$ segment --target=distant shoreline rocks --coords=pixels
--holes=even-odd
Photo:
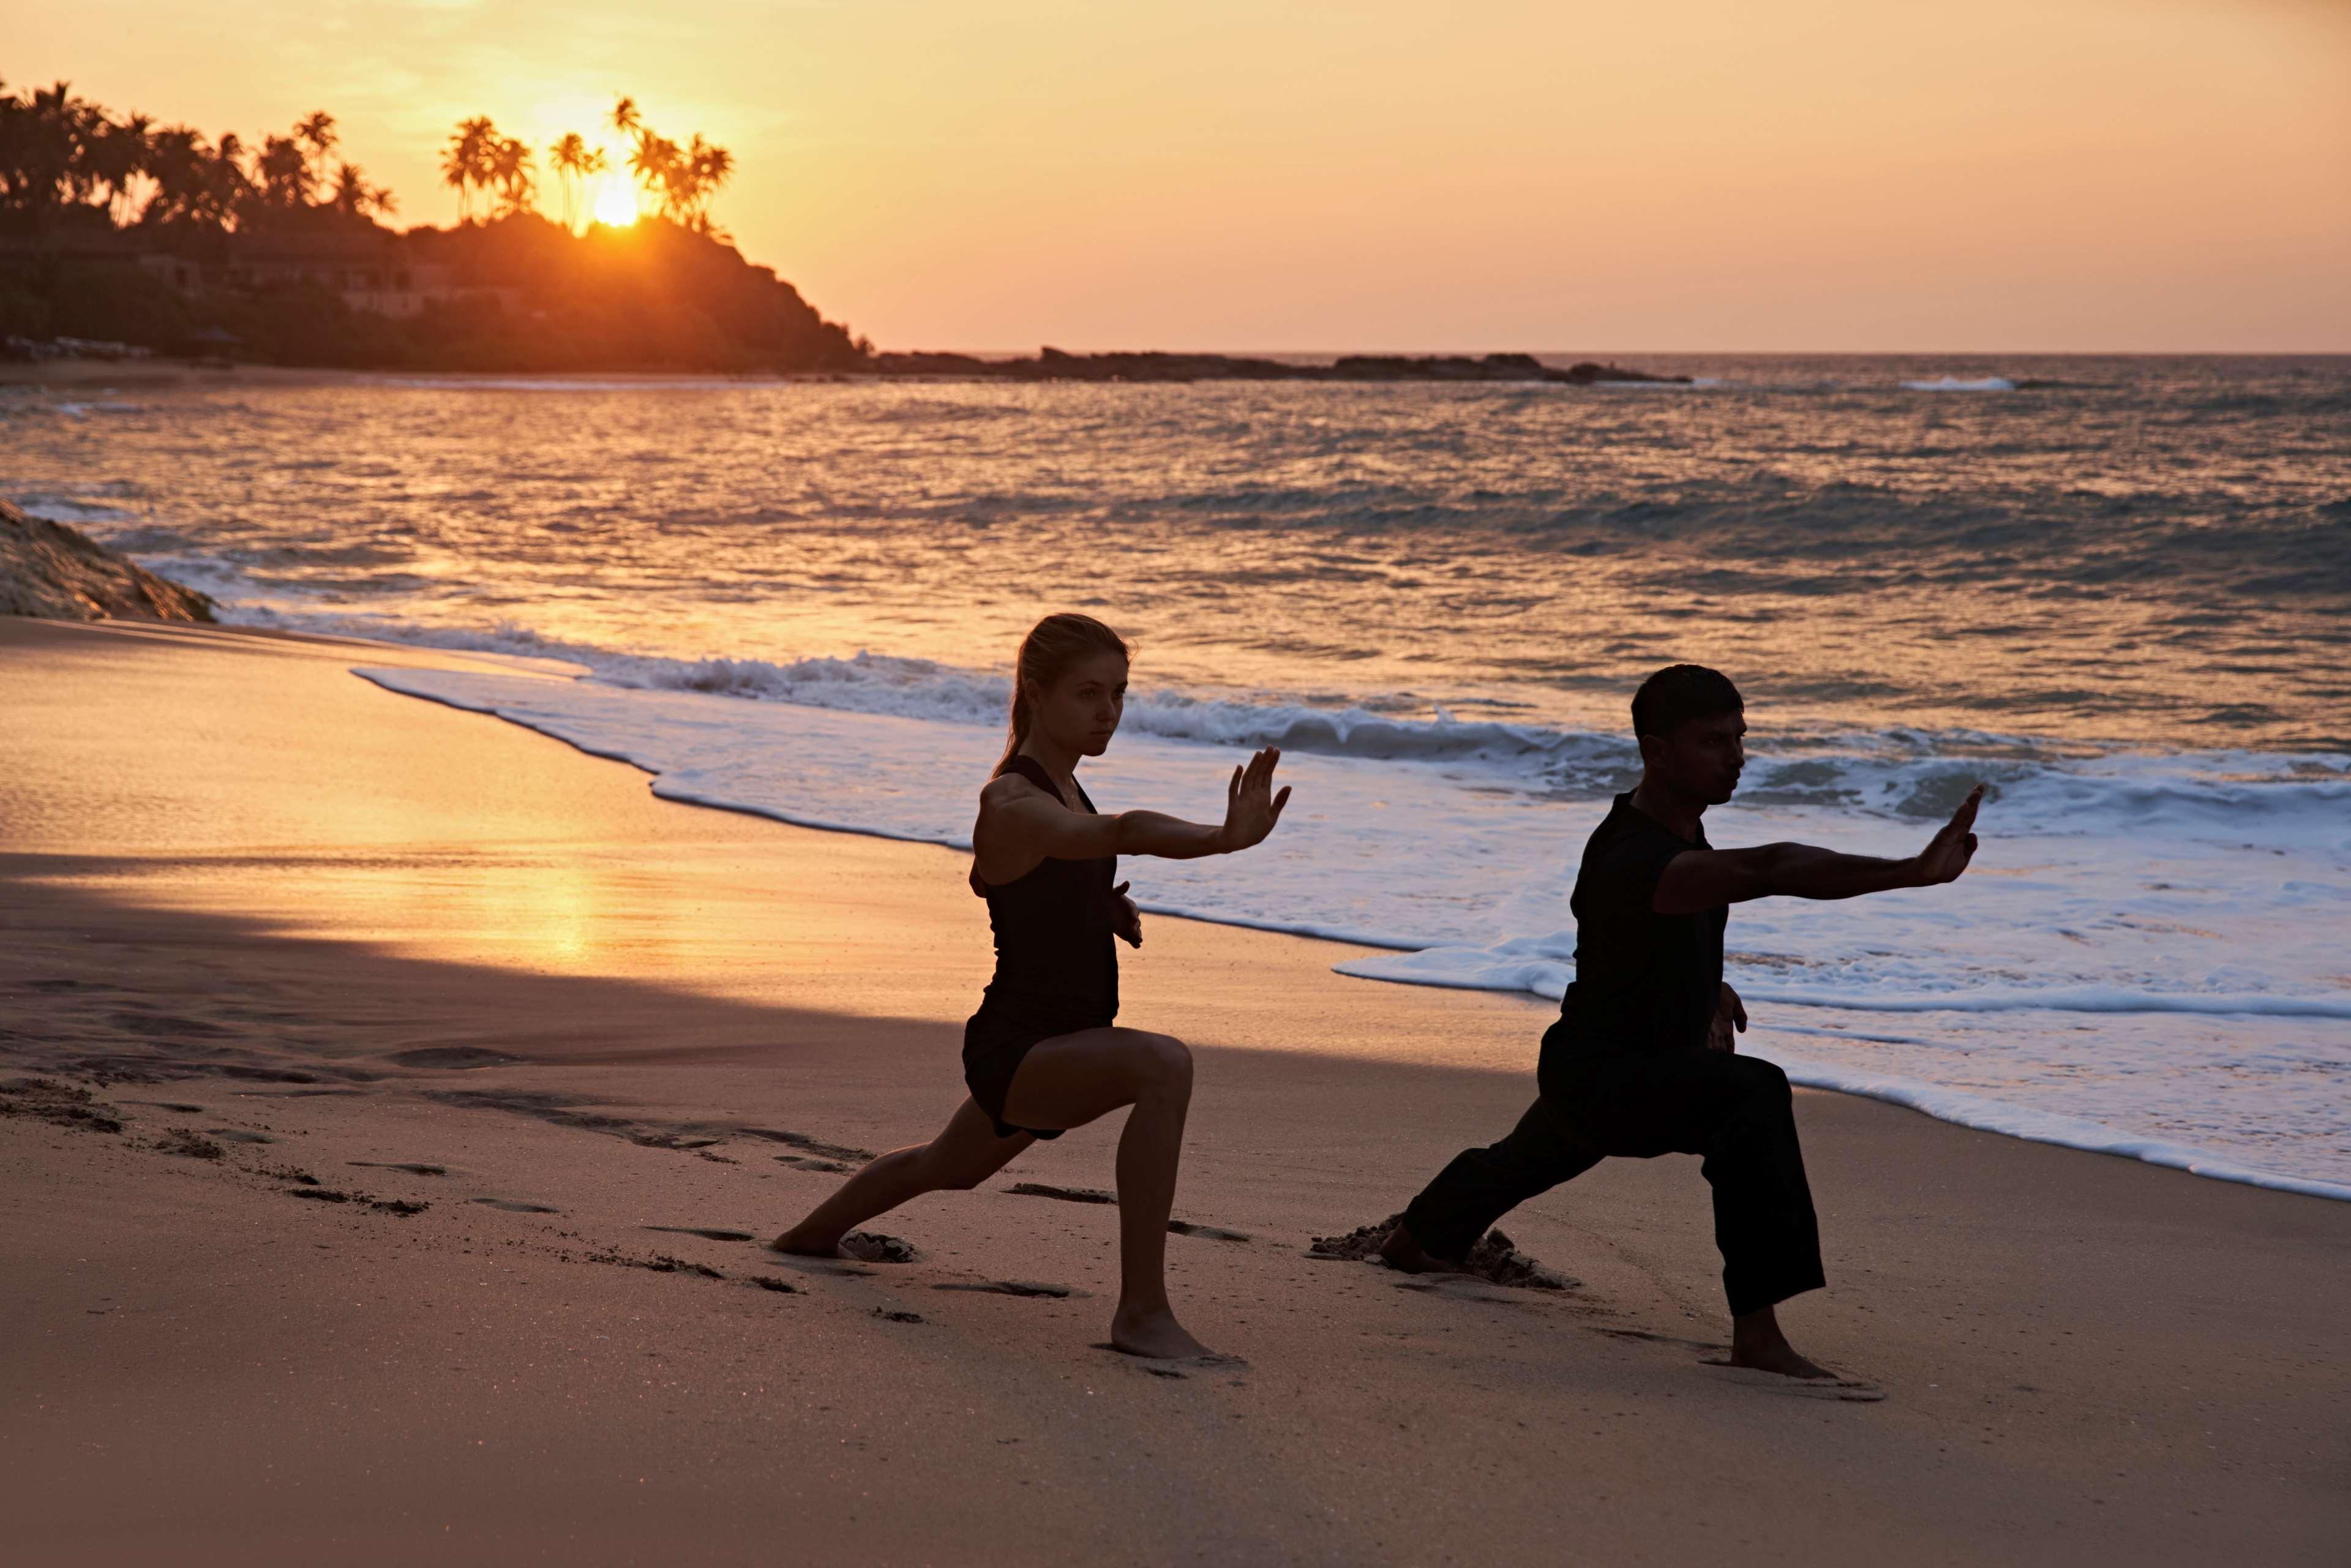
[[[208,624],[215,620],[211,598],[153,574],[68,526],[29,516],[13,505],[0,501],[0,613],[38,618],[79,621],[120,619]]]
[[[893,378],[978,380],[1178,382],[1210,380],[1325,382],[1541,382],[1575,385],[1635,384],[1691,384],[1689,376],[1657,374],[1598,361],[1580,361],[1563,370],[1545,365],[1529,353],[1492,353],[1481,356],[1348,355],[1328,364],[1300,363],[1257,357],[1156,351],[1120,351],[1078,354],[1046,346],[1036,356],[998,361],[950,352],[879,352],[870,355],[863,369],[868,373]]]

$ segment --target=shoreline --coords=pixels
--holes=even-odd
[[[2351,1201],[2351,1183],[2259,1168],[2231,1153],[1895,1074],[1872,1073],[1804,1058],[1802,1044],[1783,1039],[1769,1043],[1797,1084],[1899,1106],[1951,1124],[2058,1147],[2131,1160],[2201,1177],[2332,1201]],[[663,768],[633,756],[598,748],[541,716],[423,687],[402,686],[396,672],[353,668],[354,677],[411,700],[490,717],[604,761],[617,762],[646,776],[656,794],[674,803],[734,813],[808,831],[843,833],[968,852],[968,843],[829,819],[664,784],[669,777]],[[1357,951],[1333,961],[1333,971],[1370,985],[1527,998],[1548,1009],[1556,1006],[1556,995],[1390,972],[1364,972],[1349,965],[1379,953],[1410,954],[1424,947],[1312,924],[1220,915],[1159,902],[1145,902],[1144,914],[1323,943]],[[2132,1012],[2255,1013],[2285,1017],[2341,1017],[2342,1004],[2294,998],[2189,997],[2082,1009],[2095,1016],[2128,1017]],[[1780,995],[1749,982],[1742,992],[1759,1003],[1800,1009],[1848,1008],[1863,1012],[1932,1010],[1938,998],[1888,998],[1830,1003],[1808,997]],[[2064,995],[2021,998],[2025,1011],[2077,999]],[[410,645],[355,643],[407,649]]]
[[[783,1531],[810,1556],[845,1561],[1097,1562],[1142,1556],[1359,1563],[1555,1558],[1563,1520],[1598,1561],[2331,1563],[2351,1531],[2346,1369],[2329,1307],[2351,1288],[2351,1210],[1962,1129],[1846,1094],[1797,1093],[1833,1283],[1785,1310],[1799,1345],[1887,1389],[1884,1403],[1836,1404],[1738,1383],[1698,1363],[1723,1333],[1709,1218],[1693,1161],[1613,1161],[1504,1221],[1520,1248],[1581,1281],[1558,1293],[1416,1280],[1307,1255],[1306,1239],[1379,1219],[1465,1143],[1498,1136],[1524,1105],[1543,1007],[1521,998],[1361,984],[1329,972],[1329,944],[1169,919],[1128,962],[1127,1018],[1187,1038],[1200,1061],[1170,1278],[1189,1325],[1247,1364],[1171,1378],[1093,1348],[1115,1280],[1111,1211],[1017,1191],[1110,1186],[1115,1125],[1081,1128],[973,1193],[930,1197],[882,1222],[921,1254],[902,1267],[804,1265],[757,1247],[870,1150],[928,1135],[954,1102],[957,1031],[987,963],[985,924],[947,855],[660,801],[633,775],[513,727],[383,695],[346,674],[351,649],[233,632],[0,622],[0,699],[18,756],[0,788],[8,1069],[78,1082],[120,1130],[27,1113],[0,1119],[0,1185],[22,1219],[0,1330],[24,1351],[0,1372],[0,1455],[24,1488],[12,1524],[30,1562],[321,1556],[359,1563],[757,1556]]]

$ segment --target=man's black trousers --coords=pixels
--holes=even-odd
[[[1802,1164],[1787,1078],[1776,1065],[1755,1058],[1707,1050],[1571,1055],[1546,1050],[1540,1077],[1541,1093],[1512,1132],[1499,1143],[1460,1154],[1413,1201],[1404,1215],[1406,1228],[1424,1250],[1441,1259],[1458,1260],[1508,1210],[1612,1156],[1646,1158],[1669,1153],[1699,1154],[1712,1192],[1725,1287],[1734,1316],[1754,1312],[1824,1284],[1814,1212]]]

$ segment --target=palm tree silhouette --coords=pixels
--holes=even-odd
[[[654,196],[664,215],[671,215],[674,209],[678,178],[683,154],[675,143],[640,125],[635,131],[636,144],[629,161],[630,168],[648,193]]]
[[[532,148],[516,138],[496,138],[487,155],[487,173],[499,188],[499,214],[510,215],[534,210],[537,178]]]
[[[397,201],[387,188],[369,184],[360,166],[346,162],[339,164],[327,205],[356,218],[366,219],[372,215],[388,215],[397,209]]]
[[[313,193],[326,185],[327,158],[340,140],[333,117],[323,111],[314,111],[294,124],[293,136],[306,150],[306,164],[308,168],[308,184]]]
[[[567,132],[550,150],[549,161],[557,172],[564,198],[564,225],[568,230],[573,227],[577,196],[588,177],[603,172],[609,164],[602,148],[590,149],[578,132]]]
[[[727,149],[705,141],[699,133],[694,135],[684,161],[690,172],[691,217],[688,225],[699,234],[715,235],[718,233],[706,213],[708,201],[731,175],[735,159]]]
[[[154,188],[137,218],[141,225],[194,219],[202,208],[204,174],[212,152],[201,135],[191,127],[173,125],[151,133],[145,171]]]
[[[260,185],[260,200],[269,207],[292,210],[309,204],[313,193],[311,171],[304,149],[291,136],[266,136],[262,151],[256,160],[253,172]]]
[[[497,136],[493,121],[486,116],[461,120],[444,152],[441,167],[444,183],[457,189],[460,197],[461,224],[472,220],[471,192],[477,184],[486,188],[488,183],[488,152]]]

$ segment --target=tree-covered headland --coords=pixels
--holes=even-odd
[[[631,99],[620,99],[605,127],[617,149],[570,132],[541,152],[478,116],[456,126],[442,154],[442,174],[460,196],[462,218],[452,227],[392,227],[398,199],[343,155],[335,120],[320,111],[256,142],[105,110],[62,84],[0,94],[0,337],[101,339],[155,350],[286,365],[481,371],[817,371],[862,365],[868,346],[821,316],[770,269],[747,263],[711,216],[712,201],[735,171],[732,153],[695,134],[682,143],[654,131]],[[559,216],[540,211],[551,183]]]

